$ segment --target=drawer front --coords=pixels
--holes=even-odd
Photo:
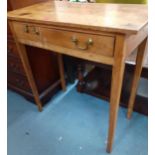
[[[26,77],[20,75],[15,73],[10,72],[9,71],[7,76],[9,77],[7,79],[9,84],[10,84],[19,88],[23,90],[25,90],[29,92],[32,92],[27,79],[26,78]]]
[[[8,56],[8,58],[7,63],[8,61],[7,66],[9,71],[24,75],[25,75],[24,69],[20,60],[20,59],[15,58],[10,56]]]
[[[33,44],[37,46],[37,44],[40,44],[41,43],[41,39],[40,28],[35,25],[31,24],[17,22],[13,22],[13,25],[12,23],[14,30],[14,31],[18,40],[23,43],[33,45]]]
[[[84,33],[72,32],[59,30],[46,28],[40,28],[41,33],[43,38],[42,38],[45,45],[47,44],[51,44],[60,47],[62,47],[75,50],[92,53],[94,54],[107,56],[111,57],[113,56],[114,48],[114,44],[115,38],[111,36],[97,35]]]

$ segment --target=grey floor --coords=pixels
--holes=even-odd
[[[85,94],[81,94],[77,93],[74,86],[69,86],[67,92],[63,93],[61,92],[56,95],[44,108],[43,112],[39,113],[37,110],[36,106],[30,103],[21,96],[11,91],[8,91],[8,155],[103,155],[107,154],[105,150],[107,141],[106,142],[108,127],[108,116],[109,104],[104,101],[91,96]],[[111,155],[147,155],[148,149],[148,118],[144,116],[137,113],[134,113],[131,120],[126,120],[126,109],[120,107],[117,126],[113,148]]]

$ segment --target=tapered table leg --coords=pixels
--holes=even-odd
[[[66,84],[65,79],[64,66],[63,61],[62,54],[58,54],[58,61],[59,69],[61,84],[61,86],[64,92],[66,89]]]
[[[147,42],[147,37],[139,46],[138,48],[136,60],[136,64],[134,74],[133,80],[131,85],[131,89],[130,93],[131,92],[129,100],[128,107],[127,118],[130,119],[133,111],[133,108],[135,100],[137,90],[139,81],[140,79],[142,69],[144,57],[145,57],[145,54]]]
[[[83,71],[84,73],[84,65],[80,62],[78,65],[78,70],[77,68],[78,72],[78,81],[79,81],[77,86],[77,90],[78,92],[82,92],[83,91],[83,87],[85,83],[84,78]]]
[[[19,53],[24,69],[26,73],[27,77],[28,80],[34,96],[35,101],[38,107],[38,110],[41,111],[42,111],[42,104],[39,97],[39,93],[34,79],[31,68],[29,62],[27,54],[25,47],[25,45],[18,43],[16,44],[18,49]]]
[[[114,64],[112,70],[112,80],[111,87],[110,104],[109,121],[109,129],[108,136],[107,151],[109,154],[112,150],[112,146],[114,138],[115,129],[116,127],[117,117],[119,106],[121,91],[123,78],[125,65],[124,56],[124,37],[122,36],[118,36],[116,40],[116,45],[114,59]]]
[[[13,37],[14,35],[14,40],[15,40],[18,51],[19,54],[24,68],[28,81],[32,90],[32,92],[34,96],[35,101],[38,107],[38,110],[41,111],[42,111],[42,104],[39,97],[39,93],[36,85],[35,80],[33,76],[31,68],[29,62],[26,50],[25,45],[22,44],[17,41],[16,36],[14,32],[14,28],[12,26],[11,22],[9,22],[10,27],[13,33],[14,33]]]

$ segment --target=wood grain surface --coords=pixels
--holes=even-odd
[[[88,29],[114,32],[123,33],[130,33],[135,34],[147,24],[147,5],[139,4],[140,5],[130,4],[111,4],[83,3],[78,3],[53,1],[49,1],[47,2],[41,3],[13,11],[8,13],[8,17],[11,21],[11,19],[21,21],[26,21],[38,23],[48,24],[78,28],[81,28],[81,24],[83,29]]]

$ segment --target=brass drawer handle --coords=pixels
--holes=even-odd
[[[72,37],[72,41],[77,48],[78,49],[83,50],[87,50],[89,47],[89,45],[93,45],[93,41],[90,37],[85,43],[85,46],[83,47],[81,47],[77,44],[79,43],[78,39],[74,36]]]
[[[29,33],[29,29],[28,25],[24,25],[24,32]]]

